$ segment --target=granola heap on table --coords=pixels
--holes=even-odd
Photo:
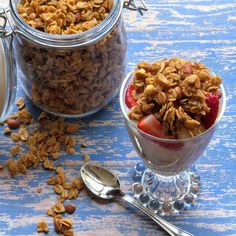
[[[131,120],[138,121],[138,127],[144,131],[148,129],[147,122],[155,122],[156,127],[160,126],[159,132],[149,130],[147,133],[160,137],[169,138],[189,138],[200,134],[213,125],[218,114],[219,105],[219,101],[221,94],[219,87],[222,81],[220,77],[211,73],[206,66],[199,62],[193,62],[178,58],[173,58],[151,63],[145,62],[139,63],[133,74],[133,80],[126,92],[126,104],[130,109],[128,116]]]
[[[61,166],[56,163],[64,151],[68,154],[74,154],[75,152],[76,139],[73,135],[79,130],[78,124],[65,122],[63,118],[51,117],[43,111],[36,120],[32,116],[25,106],[24,100],[23,98],[19,98],[16,103],[18,107],[18,111],[7,118],[1,125],[4,126],[3,132],[11,138],[13,144],[10,150],[11,157],[5,162],[11,176],[13,177],[19,174],[27,174],[29,169],[34,168],[43,167],[46,171],[50,171],[52,174],[47,181],[47,185],[51,185],[57,197],[56,202],[44,213],[51,217],[52,217],[55,231],[66,236],[73,236],[73,224],[71,219],[65,217],[65,214],[72,215],[76,210],[76,206],[70,203],[65,203],[65,201],[69,201],[78,197],[84,186],[81,177],[76,177],[70,180],[66,175],[66,170]],[[48,225],[44,220],[37,223],[37,231],[47,233],[49,230]],[[85,161],[89,160],[84,158],[84,155],[90,156],[82,150],[81,152],[81,156]],[[43,188],[37,188],[37,194],[42,194]],[[81,140],[81,147],[83,148],[87,147],[83,140]],[[4,170],[4,165],[0,163],[0,171]]]

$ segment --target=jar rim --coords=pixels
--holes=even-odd
[[[39,30],[35,29],[27,24],[20,16],[18,12],[16,7],[19,1],[19,0],[14,4],[14,0],[10,0],[10,7],[12,18],[19,28],[19,30],[15,30],[16,33],[19,33],[24,36],[38,44],[49,47],[70,48],[81,46],[87,46],[96,42],[102,38],[110,32],[115,25],[119,19],[122,12],[123,6],[123,0],[113,0],[114,2],[111,10],[108,16],[104,20],[94,27],[86,31],[76,34],[61,35],[59,34],[51,34],[43,32]]]

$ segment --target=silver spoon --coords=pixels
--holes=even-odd
[[[99,166],[91,165],[84,165],[81,169],[81,176],[85,184],[90,191],[97,196],[104,199],[113,199],[120,198],[128,202],[140,210],[152,219],[167,232],[172,236],[193,236],[193,235],[175,226],[158,216],[154,214],[154,212],[142,206],[138,201],[122,192],[120,188],[120,183],[118,178],[112,173],[106,169]]]

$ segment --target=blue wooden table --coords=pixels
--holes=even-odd
[[[202,183],[200,194],[192,209],[185,211],[179,215],[167,218],[174,224],[196,235],[207,236],[218,235],[236,235],[236,96],[236,0],[168,0],[164,1],[146,0],[147,4],[150,10],[142,17],[135,12],[124,11],[129,40],[128,55],[128,61],[130,69],[139,61],[152,59],[154,57],[164,57],[177,56],[200,60],[222,76],[227,95],[227,108],[219,127],[206,151],[196,164]],[[51,174],[42,168],[28,170],[28,175],[19,175],[14,178],[10,177],[6,167],[0,174],[0,235],[37,235],[36,230],[37,222],[44,220],[49,223],[49,235],[55,235],[52,220],[44,212],[56,201],[56,196],[51,187],[45,183]],[[129,193],[131,189],[131,177],[134,165],[140,161],[132,146],[123,121],[117,96],[113,102],[100,112],[88,119],[78,120],[80,128],[75,136],[78,141],[84,139],[88,146],[85,150],[90,154],[91,163],[104,165],[117,174],[121,181],[123,190]],[[156,224],[133,208],[122,202],[106,202],[92,198],[84,190],[77,199],[72,201],[77,207],[76,213],[72,216],[75,234],[80,236],[87,235],[135,235],[166,235]],[[78,144],[75,155],[63,155],[57,162],[63,165],[67,174],[71,178],[77,176],[83,163],[80,145]],[[10,148],[13,144],[9,137],[0,135],[0,164],[4,163],[10,156]],[[27,106],[30,110],[37,113],[34,106],[28,101]],[[6,6],[9,0],[1,0],[0,7]],[[18,89],[18,96],[24,95],[19,84]],[[38,188],[42,188],[42,192],[38,193]]]

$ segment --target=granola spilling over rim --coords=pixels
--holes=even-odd
[[[75,34],[83,32],[88,30],[94,27],[105,19],[109,14],[113,5],[113,1],[111,0],[48,0],[21,0],[18,5],[18,12],[22,18],[27,24],[36,29],[50,34]]]
[[[126,92],[126,104],[130,109],[128,115],[131,120],[139,122],[138,127],[150,134],[164,138],[177,138],[179,139],[193,137],[199,135],[207,129],[214,123],[218,113],[219,105],[219,101],[221,94],[219,87],[222,81],[220,77],[211,73],[203,63],[189,61],[179,58],[172,58],[152,63],[144,62],[138,64],[136,69],[133,74],[134,77]],[[147,126],[147,122],[153,122],[153,114],[155,118],[155,126],[160,129],[158,133]]]

